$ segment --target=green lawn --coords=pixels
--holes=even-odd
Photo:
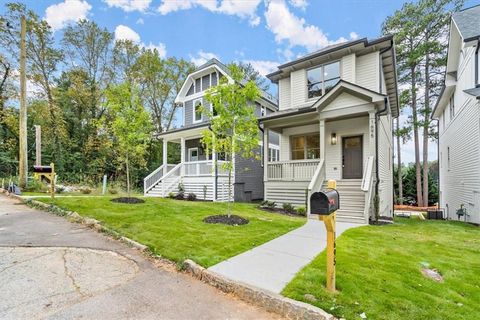
[[[146,203],[133,205],[114,203],[109,201],[112,197],[79,197],[75,198],[56,198],[53,202],[60,207],[78,212],[82,216],[95,218],[116,231],[146,245],[155,253],[174,261],[181,262],[188,258],[192,259],[203,266],[208,267],[264,243],[300,226],[305,223],[306,219],[285,216],[266,212],[257,209],[255,205],[235,203],[233,207],[233,213],[249,219],[251,223],[241,226],[233,226],[206,224],[202,221],[206,216],[226,213],[226,204],[222,203],[181,201],[168,199],[154,198],[144,198]],[[47,203],[52,203],[50,198],[38,198],[36,199]]]
[[[283,294],[294,299],[309,302],[304,298],[305,294],[312,294],[319,300],[313,304],[339,317],[350,319],[360,319],[360,314],[364,312],[369,319],[480,319],[480,227],[453,222],[408,220],[399,218],[394,225],[382,226],[369,226],[348,230],[337,239],[337,257],[336,280],[339,293],[331,294],[324,291],[325,275],[325,253],[320,254],[313,262],[304,268],[284,290]],[[430,268],[435,268],[444,276],[444,283],[438,283],[421,275],[422,262],[430,264]]]

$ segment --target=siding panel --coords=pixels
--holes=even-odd
[[[291,88],[290,77],[282,79],[279,80],[279,110],[284,110],[290,108],[291,104]]]
[[[297,107],[305,103],[307,99],[307,90],[306,73],[306,69],[295,71],[291,73],[291,103],[290,107]]]
[[[379,52],[374,52],[369,54],[357,57],[356,64],[356,84],[377,92],[379,91]]]

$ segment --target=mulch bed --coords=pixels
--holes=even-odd
[[[388,225],[393,223],[393,219],[392,217],[380,216],[378,220],[370,219],[369,222],[370,225],[375,225],[379,226],[384,225]]]
[[[118,203],[134,204],[138,204],[143,203],[146,201],[138,198],[132,197],[118,197],[120,198],[115,198],[110,200],[110,201]]]
[[[294,217],[305,217],[304,215],[300,215],[296,213],[293,213],[287,212],[284,210],[280,208],[271,209],[266,207],[258,206],[257,208],[266,212],[275,213],[284,215]]]
[[[207,217],[203,220],[205,223],[214,224],[222,224],[234,226],[239,225],[244,225],[249,223],[249,220],[246,219],[236,215],[231,215],[229,218],[228,215],[216,215]]]
[[[416,206],[402,205],[394,205],[394,210],[405,211],[420,211],[437,210],[438,208],[438,206],[420,207]]]

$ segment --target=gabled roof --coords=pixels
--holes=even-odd
[[[480,5],[464,9],[453,14],[452,17],[465,43],[479,38],[480,38]]]
[[[208,61],[202,65],[196,68],[195,71],[188,75],[177,96],[175,100],[176,103],[181,102],[179,98],[181,96],[185,96],[192,83],[192,79],[197,75],[201,74],[205,71],[209,69],[216,69],[220,73],[227,77],[229,81],[234,81],[230,76],[229,72],[228,67],[217,59],[213,58]],[[273,109],[277,109],[278,103],[278,99],[266,91],[260,90],[260,94],[262,99],[273,105]],[[241,83],[246,84],[246,81]]]
[[[387,96],[365,88],[355,84],[342,80],[340,80],[328,93],[323,96],[313,104],[312,108],[316,108],[318,111],[322,110],[333,101],[342,93],[348,93],[354,96],[362,99],[368,102],[376,103],[379,102],[383,102]]]

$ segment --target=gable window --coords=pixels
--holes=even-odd
[[[451,95],[449,105],[450,116],[450,120],[452,120],[454,118],[455,114],[455,107],[454,100],[454,96],[452,93],[452,97]]]
[[[291,159],[294,160],[317,159],[320,158],[320,141],[318,132],[317,133],[309,134],[305,135],[295,136],[291,138]]]
[[[322,65],[309,70],[307,70],[307,80],[308,98],[320,97],[328,92],[337,84],[340,79],[340,62],[336,62]]]
[[[265,106],[261,106],[261,114],[262,118],[264,116],[266,116],[266,107]]]
[[[202,106],[202,100],[195,100],[194,103],[193,121],[194,123],[199,122],[203,120],[203,116],[201,108]]]

